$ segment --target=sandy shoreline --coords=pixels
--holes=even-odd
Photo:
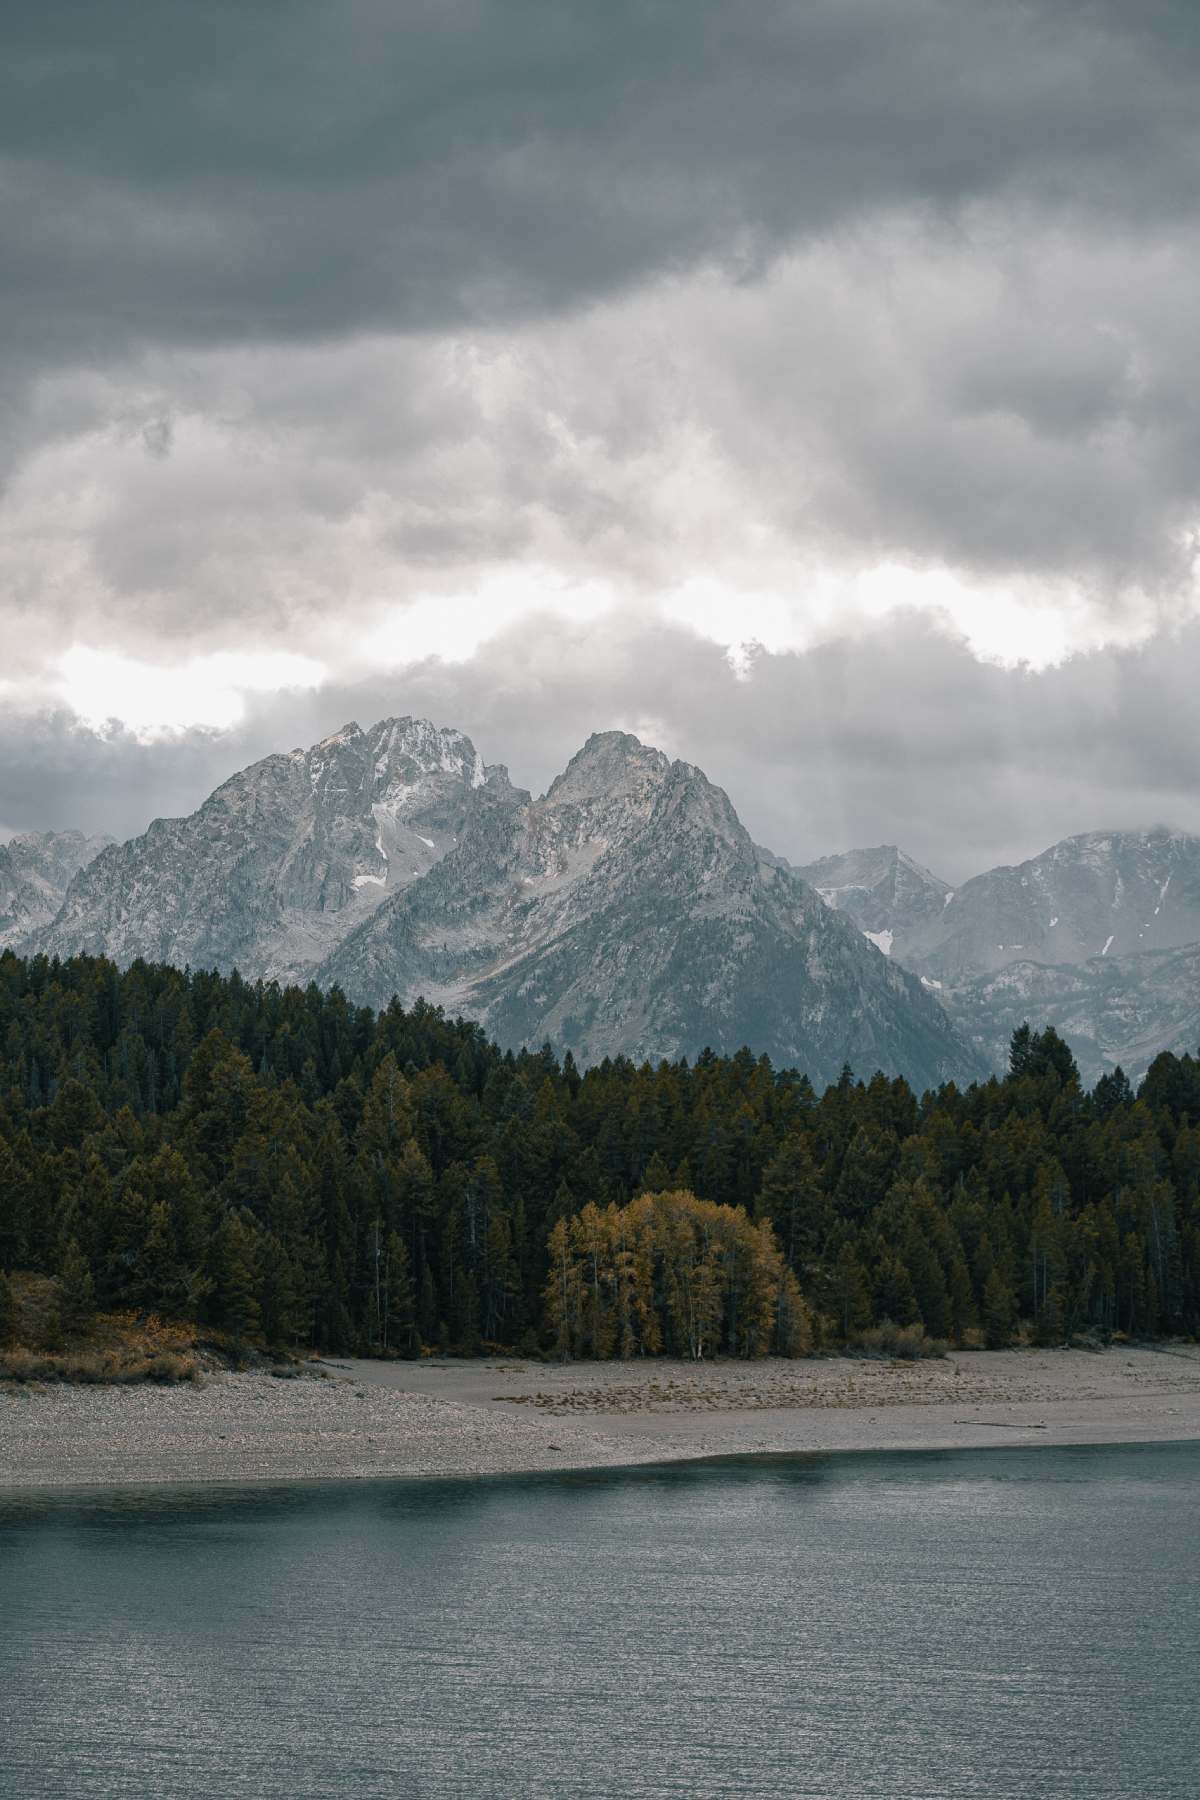
[[[292,1381],[261,1374],[226,1375],[179,1387],[75,1388],[63,1386],[0,1390],[0,1489],[448,1476],[613,1466],[761,1452],[947,1449],[1003,1444],[1080,1444],[1200,1439],[1200,1346],[1166,1348],[975,1353],[917,1365],[847,1360],[700,1365],[669,1363],[551,1365],[513,1360],[405,1363],[329,1362]]]

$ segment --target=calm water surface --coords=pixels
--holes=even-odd
[[[23,1800],[133,1796],[277,1797],[774,1796],[828,1800],[1195,1800],[1200,1791],[1200,1445],[790,1459],[470,1482],[348,1484],[0,1499],[0,1790]]]

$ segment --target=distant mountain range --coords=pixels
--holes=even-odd
[[[827,908],[808,884],[755,847],[727,798],[698,771],[615,731],[592,737],[540,800],[513,786],[503,766],[486,764],[462,733],[402,717],[363,730],[353,723],[310,749],[270,756],[226,782],[189,818],[156,821],[142,837],[104,849],[64,885],[56,916],[31,927],[19,947],[63,956],[83,952],[238,970],[249,977],[340,985],[353,1000],[378,1006],[419,996],[481,1021],[505,1046],[551,1041],[589,1063],[619,1053],[639,1060],[735,1049],[744,1043],[825,1083],[848,1061],[858,1070],[903,1073],[920,1086],[981,1072],[981,1061],[926,987],[875,949],[850,920]]]
[[[1088,1083],[1119,1064],[1135,1079],[1162,1049],[1196,1051],[1200,1031],[1200,838],[1162,828],[1147,832],[1091,833],[1068,838],[1022,864],[992,869],[954,890],[891,846],[849,852],[799,870],[831,905],[846,913],[888,953],[930,985],[981,1055],[993,1066],[1002,1067],[1011,1031],[1026,1018],[1036,1025],[1053,1024],[1070,1043]]]
[[[641,1060],[749,1046],[826,1083],[848,1062],[859,1072],[903,1073],[919,1088],[1004,1067],[1011,1030],[1024,1019],[1056,1025],[1070,1041],[1089,1082],[1119,1061],[1136,1077],[1161,1048],[1194,1047],[1200,1035],[1200,839],[1164,831],[1072,837],[1019,867],[994,869],[955,889],[893,846],[853,850],[798,868],[752,843],[726,795],[698,770],[616,731],[593,735],[539,800],[513,786],[503,765],[487,765],[462,732],[398,717],[364,730],[352,723],[311,748],[270,756],[228,780],[188,818],[159,820],[124,845],[67,832],[22,837],[0,847],[0,941],[24,952],[91,953],[240,971],[249,978],[340,985],[356,1003],[427,1000],[479,1020],[505,1046],[551,1041],[589,1063],[617,1054]]]

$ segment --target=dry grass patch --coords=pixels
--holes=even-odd
[[[0,1381],[105,1384],[154,1382],[170,1384],[197,1379],[205,1362],[194,1325],[131,1312],[97,1313],[84,1330],[72,1333],[63,1330],[58,1283],[51,1277],[18,1272],[9,1278],[13,1301],[11,1342],[0,1347]]]

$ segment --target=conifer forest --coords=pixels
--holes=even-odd
[[[549,1051],[501,1052],[478,1027],[421,1004],[371,1013],[340,995],[138,963],[123,972],[105,959],[0,958],[0,1340],[11,1330],[13,1273],[53,1276],[67,1327],[97,1311],[127,1309],[198,1321],[241,1344],[402,1356],[504,1349],[564,1356],[805,1354],[817,1350],[1190,1336],[1200,1333],[1200,1059],[1160,1055],[1136,1093],[1118,1069],[1084,1092],[1068,1046],[1052,1031],[1017,1030],[1005,1078],[917,1095],[901,1080],[850,1072],[819,1094],[804,1076],[744,1050],[654,1066],[610,1059],[585,1070]]]

